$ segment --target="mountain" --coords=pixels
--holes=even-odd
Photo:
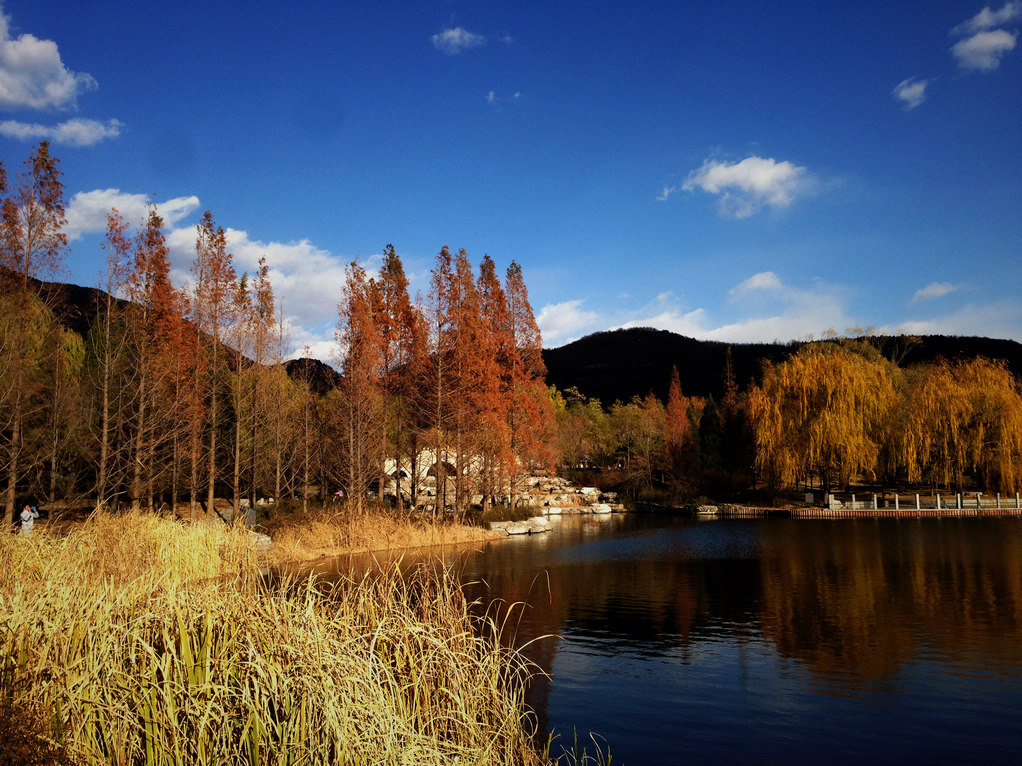
[[[743,389],[760,378],[763,359],[779,363],[799,350],[801,342],[767,344],[729,343],[698,340],[667,331],[648,328],[634,328],[595,333],[561,347],[542,350],[547,369],[547,382],[563,391],[574,386],[583,394],[609,405],[616,401],[628,402],[634,396],[643,397],[651,391],[664,402],[667,397],[672,368],[677,365],[683,393],[688,396],[713,396],[718,400],[723,396],[728,352],[730,348],[732,373],[739,388]],[[980,337],[924,336],[913,338],[891,336],[871,339],[884,355],[904,366],[931,361],[940,357],[951,359],[981,357],[1004,360],[1016,378],[1022,378],[1022,345],[1015,341]]]

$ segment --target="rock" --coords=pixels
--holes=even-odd
[[[518,522],[510,523],[504,528],[508,535],[522,535],[530,533],[530,529],[526,524]]]
[[[544,509],[548,515],[562,515],[562,508],[558,506],[551,506]]]
[[[597,503],[592,506],[592,514],[608,514],[612,513],[612,509],[608,504],[602,503]]]
[[[249,532],[251,544],[258,554],[263,555],[269,552],[273,549],[273,543],[271,538],[267,535],[251,531]]]

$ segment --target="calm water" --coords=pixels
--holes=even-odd
[[[532,641],[526,653],[550,675],[531,689],[531,702],[544,726],[570,742],[573,730],[598,732],[608,742],[616,764],[703,763],[1017,763],[1022,756],[1022,519],[801,521],[783,520],[697,520],[643,515],[554,519],[551,534],[508,539],[455,559],[479,598],[529,604],[514,611],[517,643]]]

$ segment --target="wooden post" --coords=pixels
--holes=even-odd
[[[920,502],[920,496],[917,492],[915,495],[915,507],[917,511],[921,509]]]
[[[982,493],[977,492],[976,495],[976,500],[977,510],[981,510],[982,507],[981,502],[981,497]]]
[[[872,507],[873,511],[878,509],[877,495],[873,493],[872,498]]]
[[[1001,497],[999,492],[997,493],[996,494],[996,508],[999,510],[1001,507]]]
[[[851,510],[855,511],[856,507],[855,496],[853,493],[851,496]]]
[[[938,492],[936,495],[936,509],[939,510],[941,509],[941,504],[940,495]]]
[[[895,505],[895,509],[896,511],[900,510],[899,501],[899,497],[897,493],[896,492],[894,499]]]
[[[956,509],[961,510],[963,506],[962,493],[956,493]]]

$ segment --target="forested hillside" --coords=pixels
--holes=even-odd
[[[543,351],[548,383],[563,391],[575,387],[580,393],[609,405],[616,401],[628,402],[635,396],[643,397],[651,391],[662,401],[666,401],[672,368],[677,367],[685,395],[721,399],[724,394],[729,354],[733,378],[738,387],[744,389],[752,382],[762,380],[762,361],[780,362],[788,358],[806,344],[797,342],[768,344],[728,343],[698,340],[667,331],[648,328],[633,328],[595,333],[563,346]],[[1004,361],[1016,377],[1022,376],[1022,344],[1012,340],[976,337],[934,336],[874,336],[870,340],[885,357],[904,366],[934,361],[941,357],[949,360],[982,357]]]

